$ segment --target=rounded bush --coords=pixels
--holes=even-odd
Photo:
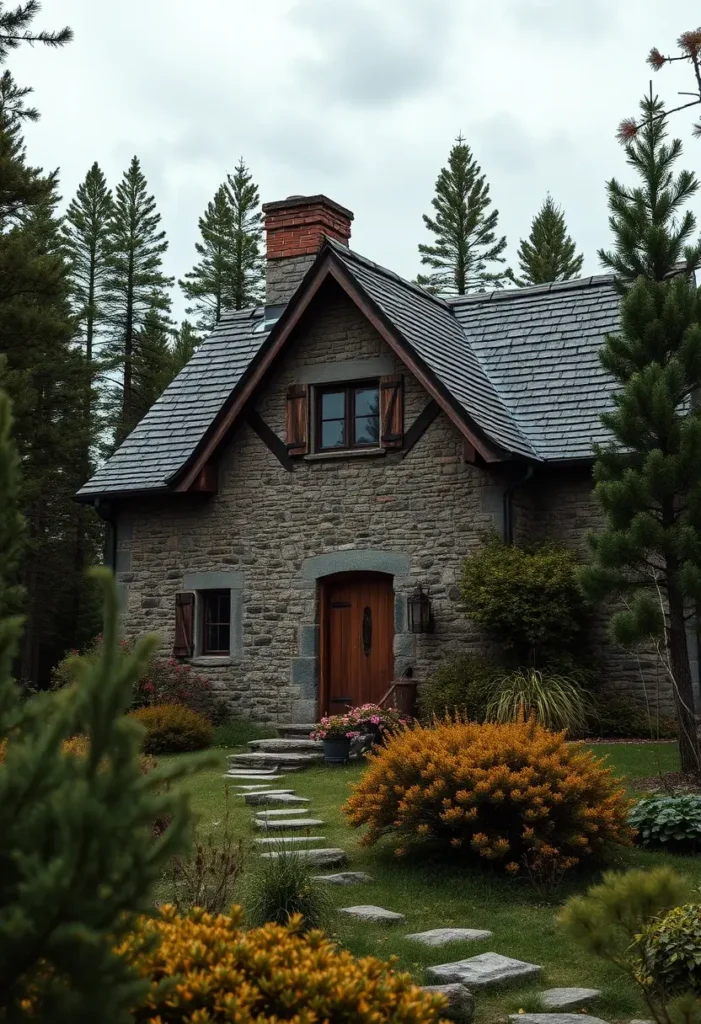
[[[422,992],[406,973],[393,972],[391,965],[372,957],[357,959],[327,938],[320,930],[301,934],[296,918],[284,927],[272,924],[246,932],[242,927],[242,912],[234,907],[231,916],[211,915],[198,908],[185,917],[179,917],[172,907],[163,907],[159,917],[143,919],[139,931],[123,944],[119,952],[153,983],[149,996],[134,1012],[135,1024],[185,1024],[194,1020],[259,1024],[265,1021],[342,1021],[346,1024],[380,1024],[385,1021],[406,1024],[432,1024],[439,1021],[445,999]],[[175,978],[175,988],[159,989],[159,981]]]
[[[545,861],[556,861],[562,870],[600,852],[608,843],[631,845],[633,833],[626,820],[631,803],[602,761],[578,744],[567,744],[563,734],[552,733],[532,721],[503,724],[443,721],[431,727],[415,727],[393,737],[370,758],[370,765],[343,809],[351,826],[368,826],[362,841],[368,846],[389,835],[397,842],[396,852],[402,855],[408,842],[429,841],[461,851],[466,857],[483,858],[500,863],[511,874],[542,869]]]
[[[639,941],[647,973],[653,978],[656,986],[670,996],[691,992],[701,995],[701,904],[687,904],[673,909],[645,929]]]
[[[211,745],[214,733],[212,724],[203,716],[183,706],[172,704],[164,704],[146,707],[130,713],[130,716],[146,727],[146,734],[143,746],[144,751],[149,754],[159,754],[176,753],[200,750]]]
[[[701,794],[682,794],[674,796],[661,795],[642,799],[635,805],[629,816],[629,822],[639,833],[638,839],[642,845],[660,845],[676,852],[696,852],[701,846]]]
[[[447,715],[451,717],[456,715],[479,721],[484,718],[491,685],[498,670],[486,659],[477,655],[457,654],[443,659],[427,680],[420,685],[418,693],[418,703],[421,716],[427,722],[435,716],[442,718]]]

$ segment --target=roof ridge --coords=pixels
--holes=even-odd
[[[558,293],[614,284],[617,275],[610,273],[606,274],[590,275],[586,277],[513,288],[497,289],[487,292],[482,292],[449,297],[447,301],[451,308],[457,305],[485,303],[491,301],[508,301],[540,294]]]
[[[324,236],[332,248],[342,256],[349,256],[355,261],[372,269],[386,278],[397,281],[415,293],[435,303],[442,309],[452,314],[451,305],[442,297],[431,293],[420,286],[396,273],[338,242],[329,236]]]

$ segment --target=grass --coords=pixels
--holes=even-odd
[[[539,899],[526,882],[511,880],[488,871],[443,863],[414,854],[398,862],[388,844],[366,849],[359,846],[360,833],[346,828],[339,808],[363,770],[358,765],[341,768],[318,767],[287,775],[283,784],[310,798],[310,810],[327,824],[316,833],[325,835],[328,844],[347,850],[352,870],[368,872],[375,882],[351,888],[332,887],[331,898],[336,907],[370,903],[406,914],[406,922],[398,927],[370,926],[336,915],[330,932],[356,955],[398,956],[398,966],[409,971],[422,983],[425,967],[491,950],[544,966],[543,984],[478,994],[476,1024],[490,1024],[520,1009],[536,1009],[538,988],[571,985],[602,988],[604,996],[591,1007],[591,1012],[610,1021],[647,1016],[644,1005],[633,986],[617,975],[616,971],[564,940],[555,923],[559,905],[572,893],[583,889],[595,879],[592,874],[573,876],[553,903]],[[658,764],[663,772],[678,769],[675,743],[637,745],[617,744],[595,746],[596,754],[609,762],[617,774],[625,775],[632,790],[636,779],[654,776]],[[193,803],[201,818],[201,827],[208,831],[222,815],[225,781],[220,777],[226,760],[222,752],[221,767],[203,772],[190,782]],[[450,925],[491,929],[495,936],[488,941],[429,949],[405,940],[407,933]],[[623,852],[617,866],[650,866],[669,862],[701,884],[701,860],[635,850]],[[251,810],[235,797],[233,815],[243,837],[252,840]],[[247,869],[256,870],[252,856]]]

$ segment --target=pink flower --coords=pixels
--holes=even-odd
[[[370,719],[371,723],[376,725],[380,723],[381,719],[378,715],[372,715]]]

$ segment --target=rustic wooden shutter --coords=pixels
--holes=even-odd
[[[308,398],[306,385],[292,385],[288,388],[287,397],[286,431],[287,437],[287,447],[289,455],[305,455],[308,450]]]
[[[403,444],[403,378],[400,374],[381,377],[380,386],[380,407],[381,441],[382,446],[388,448],[401,448]]]
[[[191,657],[194,649],[194,617],[195,595],[191,592],[177,592],[175,596],[175,637],[173,651],[174,657]]]

